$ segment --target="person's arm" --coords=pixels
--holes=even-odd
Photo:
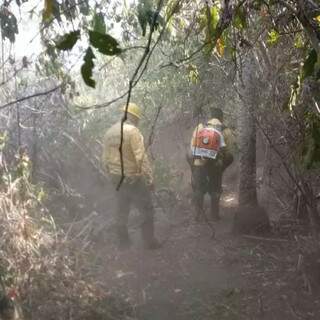
[[[142,135],[138,129],[136,128],[135,127],[130,136],[130,141],[131,147],[135,157],[137,165],[140,170],[142,176],[146,179],[146,183],[149,185],[153,185],[153,175],[151,165],[147,156],[144,144],[144,139]]]
[[[193,131],[190,142],[189,147],[186,152],[186,159],[189,165],[192,167],[194,161],[193,156],[193,145],[195,141],[194,141],[198,130],[199,130],[198,125]]]
[[[201,123],[197,125],[194,130],[192,134],[191,140],[190,143],[190,147],[192,150],[192,147],[195,142],[195,141],[198,131],[202,129],[203,127],[203,126]]]
[[[229,128],[226,127],[223,131],[223,134],[226,145],[230,151],[230,152],[234,152],[235,146],[235,140],[234,136],[232,132]]]
[[[219,132],[220,140],[220,148],[225,148],[227,145],[225,141],[224,135],[220,132],[222,131],[217,130],[218,134]]]

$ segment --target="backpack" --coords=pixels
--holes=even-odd
[[[224,140],[221,132],[216,129],[209,127],[201,128],[197,131],[193,140],[191,149],[193,157],[197,157],[209,159],[216,159],[221,147],[225,146]]]

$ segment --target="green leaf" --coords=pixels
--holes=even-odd
[[[299,49],[305,48],[303,47],[305,46],[303,37],[301,33],[297,33],[294,40],[294,46]]]
[[[102,34],[105,34],[106,32],[106,25],[104,20],[104,16],[102,12],[95,12],[93,19],[92,26],[94,31],[98,32]]]
[[[43,11],[42,16],[43,14],[43,20],[46,21],[50,20],[51,16],[52,18],[53,6],[53,1],[51,0],[45,0],[44,8]]]
[[[240,30],[247,28],[247,25],[246,14],[243,8],[241,7],[239,7],[236,11],[235,16],[233,22],[235,27]]]
[[[56,1],[58,0],[45,0],[45,3],[43,13],[43,20],[44,22],[48,22],[52,19],[54,18],[61,22],[60,8],[60,4]]]
[[[71,50],[79,39],[80,37],[80,30],[75,30],[77,31],[73,31],[62,36],[63,37],[56,42],[56,47],[57,49],[66,51],[67,50]]]
[[[93,59],[95,59],[95,56],[91,48],[92,47],[88,47],[86,51],[86,53],[84,57],[84,63],[81,68],[81,72],[84,82],[89,86],[93,88],[95,88],[96,83],[94,79],[92,79],[92,71],[94,67]]]
[[[97,49],[101,53],[107,55],[116,55],[121,53],[122,51],[117,41],[111,36],[107,34],[102,34],[98,32],[93,31],[89,31],[89,40],[91,45]]]
[[[215,38],[216,28],[219,21],[219,10],[217,6],[214,6],[210,8],[208,7],[206,11],[206,37],[208,41]]]
[[[211,7],[207,6],[203,8],[203,12],[205,13],[205,41],[206,45],[204,49],[205,54],[209,56],[211,55],[216,45],[217,40],[216,28],[219,21],[219,11],[220,9],[216,6]]]
[[[219,8],[216,6],[214,6],[210,8],[210,15],[211,25],[213,29],[216,29],[217,25],[219,21]]]
[[[309,53],[304,63],[302,70],[302,80],[314,74],[315,65],[317,62],[317,53],[315,49],[312,49]]]
[[[275,45],[278,41],[280,37],[280,34],[274,29],[272,29],[272,30],[268,32],[268,36],[267,43],[270,45]]]

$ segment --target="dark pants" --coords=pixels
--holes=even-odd
[[[207,192],[210,195],[211,199],[211,214],[213,218],[219,218],[219,204],[220,198],[222,191],[222,181],[223,167],[215,162],[214,160],[209,160],[205,165],[201,166],[192,166],[192,178],[193,198],[193,202],[197,210],[197,216],[199,216],[203,210],[204,197]]]
[[[137,207],[142,216],[142,221],[141,230],[143,239],[146,244],[151,243],[154,239],[154,210],[152,202],[152,196],[150,190],[145,183],[142,178],[127,178],[123,183],[118,191],[116,191],[117,209],[117,214],[116,218],[117,224],[117,232],[121,243],[125,243],[129,242],[128,226],[128,219],[131,206]],[[120,177],[113,175],[112,179],[116,185],[120,181]]]

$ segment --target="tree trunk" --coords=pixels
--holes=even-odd
[[[240,109],[239,126],[239,145],[240,149],[239,160],[240,171],[239,190],[239,206],[244,206],[248,205],[253,206],[257,206],[258,204],[256,186],[256,128],[253,116],[253,106],[250,102],[246,105],[242,105]]]
[[[262,229],[269,228],[269,220],[267,215],[263,208],[259,207],[257,195],[256,174],[256,119],[255,114],[259,104],[259,98],[257,93],[259,89],[256,84],[257,83],[255,75],[256,71],[253,55],[248,55],[244,63],[242,77],[242,82],[240,86],[240,91],[242,98],[242,103],[240,109],[239,120],[238,124],[239,128],[239,169],[240,173],[239,190],[239,207],[234,219],[234,231],[238,233],[247,233],[259,231]]]

